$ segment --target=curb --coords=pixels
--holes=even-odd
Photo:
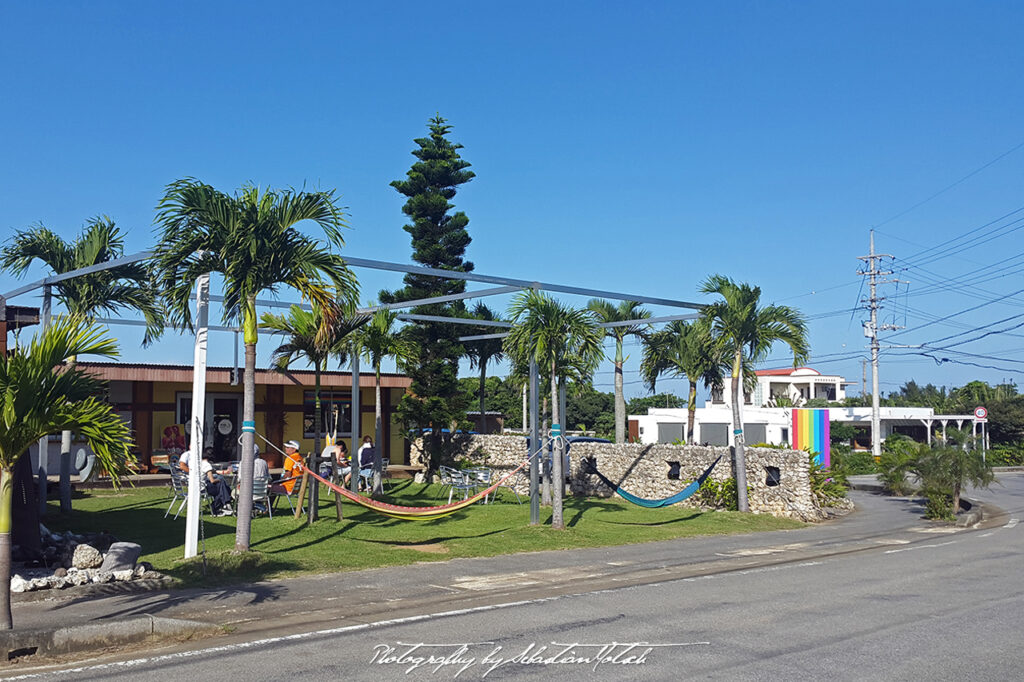
[[[188,638],[201,634],[208,634],[221,630],[218,626],[192,621],[145,615],[110,622],[95,623],[52,629],[33,629],[21,631],[0,631],[0,653],[5,654],[3,663],[32,656],[50,657],[82,652],[94,653],[101,649],[114,646],[142,642],[151,637],[160,638]]]

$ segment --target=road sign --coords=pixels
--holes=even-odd
[[[974,414],[975,418],[979,419],[979,420],[987,418],[987,408],[980,406],[974,409]]]

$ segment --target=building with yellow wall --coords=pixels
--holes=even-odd
[[[122,363],[81,362],[79,366],[108,382],[108,399],[133,429],[139,463],[149,467],[153,453],[178,449],[188,442],[190,435],[182,432],[192,417],[192,366]],[[314,372],[310,370],[291,370],[284,372],[256,369],[255,424],[257,432],[280,448],[286,440],[298,440],[305,454],[314,448]],[[207,369],[205,425],[207,434],[203,444],[214,447],[214,461],[238,460],[243,393],[241,369],[236,377],[234,369],[211,367]],[[338,415],[338,436],[353,451],[351,440],[351,421],[353,413],[360,415],[360,436],[375,434],[375,396],[376,380],[374,374],[361,374],[358,409],[352,407],[352,376],[350,372],[326,371],[321,374],[321,400],[326,432],[328,414]],[[393,422],[393,408],[410,386],[410,378],[397,374],[381,374],[383,447],[380,453],[394,464],[409,464],[409,448],[402,430]],[[281,455],[257,436],[257,445],[271,467],[281,466]]]

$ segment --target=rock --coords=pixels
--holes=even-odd
[[[134,574],[135,578],[140,578],[144,576],[147,571],[146,565],[140,564],[135,567]]]
[[[425,474],[422,472],[417,472],[414,476],[414,483],[420,484],[424,483],[425,479]]]
[[[40,533],[41,537],[45,539],[52,539],[53,535],[41,522],[39,525]]]
[[[87,544],[80,544],[75,547],[72,558],[72,566],[81,569],[95,568],[100,566],[104,560],[102,554],[95,548]]]
[[[100,584],[112,582],[114,579],[113,575],[109,572],[104,571],[100,571],[94,574],[91,581],[94,583],[98,583]]]
[[[129,569],[127,570],[121,570],[110,572],[114,580],[119,581],[129,581],[133,579],[134,575],[134,569]]]
[[[54,572],[55,577],[66,577],[68,573],[68,570],[62,567],[58,567]]]
[[[120,542],[114,542],[110,547],[106,555],[99,564],[100,571],[109,571],[113,572],[126,570],[130,571],[134,571],[138,559],[141,554],[141,547],[138,543]]]
[[[66,579],[71,585],[79,586],[84,585],[89,583],[91,579],[89,573],[82,571]]]
[[[27,591],[30,583],[20,576],[18,575],[13,575],[10,580],[10,590],[14,593],[21,593]]]

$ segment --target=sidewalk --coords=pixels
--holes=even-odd
[[[7,641],[8,651],[33,647],[18,632],[42,640],[59,630],[89,626],[92,632],[136,630],[136,636],[119,643],[146,641],[148,650],[162,643],[172,645],[199,634],[222,633],[233,638],[305,631],[450,610],[679,579],[870,550],[898,541],[908,543],[935,539],[921,531],[923,507],[911,499],[885,497],[868,492],[851,491],[857,510],[846,517],[801,529],[744,535],[701,537],[637,545],[453,560],[354,572],[310,576],[209,589],[141,590],[133,585],[90,585],[87,592],[33,593],[15,595],[13,639]],[[108,639],[82,637],[70,652],[89,652],[111,643]],[[44,645],[28,660],[34,661],[48,651]]]

